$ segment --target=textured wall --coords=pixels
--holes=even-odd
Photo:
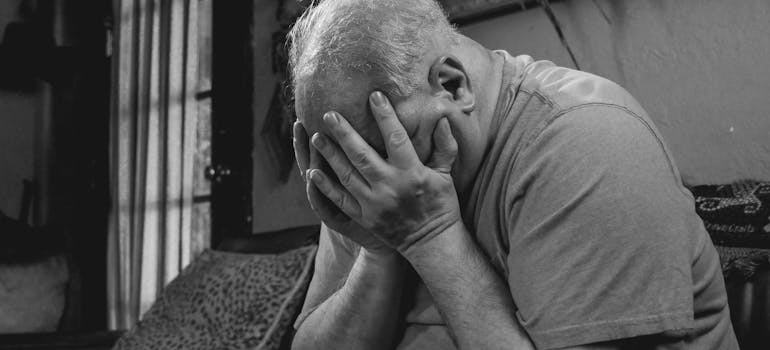
[[[720,0],[602,0],[598,2],[610,19],[609,25],[591,0],[571,0],[554,4],[554,9],[582,69],[611,79],[626,87],[645,107],[663,134],[678,164],[686,184],[722,183],[744,178],[770,179],[770,19],[770,2],[763,0],[726,1]],[[465,34],[491,48],[505,49],[514,54],[529,54],[538,59],[548,59],[565,66],[573,66],[542,11],[533,9],[461,28]]]
[[[763,0],[726,1],[722,0],[598,0],[612,23],[607,22],[591,0],[566,0],[553,5],[582,69],[611,79],[626,87],[645,107],[663,134],[678,164],[685,181],[690,184],[723,183],[744,178],[770,179],[770,19],[770,2]],[[268,5],[256,14],[257,36],[255,51],[257,55],[255,105],[257,135],[255,155],[255,232],[298,225],[316,221],[307,209],[301,184],[294,173],[290,186],[280,186],[263,170],[266,163],[260,149],[259,131],[271,96],[274,78],[270,73],[269,34],[275,26],[273,8]],[[462,32],[490,48],[507,50],[513,54],[529,54],[538,59],[547,59],[564,66],[572,65],[546,17],[540,9],[532,9],[460,28]]]

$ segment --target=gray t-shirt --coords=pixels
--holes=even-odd
[[[732,328],[718,256],[695,210],[692,195],[684,188],[676,167],[657,130],[637,102],[620,86],[597,76],[557,66],[547,61],[534,61],[528,56],[513,57],[504,52],[497,52],[507,60],[493,125],[496,135],[482,165],[463,216],[470,231],[499,274],[508,282],[519,320],[538,349],[551,349],[654,334],[677,340],[660,349],[738,349]],[[454,344],[426,288],[413,273],[406,303],[405,329],[398,349],[454,349]],[[344,282],[359,247],[339,234],[324,228],[316,262],[316,272],[297,325]]]

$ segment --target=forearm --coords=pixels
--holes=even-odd
[[[344,285],[312,312],[300,326],[292,344],[292,349],[390,349],[393,345],[402,292],[404,262],[398,254],[386,255],[369,253],[362,248]]]
[[[460,349],[534,349],[528,337],[515,316],[515,308],[509,291],[503,279],[497,275],[462,223],[459,222],[434,238],[424,246],[415,247],[405,255],[425,283]]]

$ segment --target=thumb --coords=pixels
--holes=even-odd
[[[447,118],[442,118],[437,124],[433,134],[433,140],[434,146],[433,153],[429,162],[429,166],[434,169],[441,172],[449,173],[455,160],[458,149],[457,143],[453,136]]]

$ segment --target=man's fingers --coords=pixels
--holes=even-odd
[[[420,163],[419,159],[410,140],[406,131],[397,116],[395,111],[386,97],[382,92],[376,91],[370,95],[370,106],[383,138],[390,163],[398,167],[407,168]]]
[[[293,125],[293,143],[295,156],[302,179],[306,180],[305,172],[306,172],[309,166],[310,157],[309,155],[308,136],[301,122],[297,120]]]
[[[368,187],[367,183],[352,165],[342,150],[325,136],[319,133],[315,133],[311,139],[311,141],[316,149],[321,153],[337,176],[341,185],[354,194],[364,194]]]
[[[385,163],[379,155],[352,127],[342,116],[335,112],[329,112],[324,115],[323,119],[337,143],[343,151],[350,162],[358,171],[361,175],[370,180],[378,177],[378,173],[384,171],[385,167]]]
[[[343,222],[351,219],[332,203],[317,187],[311,180],[306,183],[306,189],[308,200],[312,209],[318,216],[321,221],[328,223],[338,222],[342,221]]]
[[[434,149],[429,163],[431,168],[441,172],[449,173],[455,160],[458,149],[457,143],[452,134],[448,120],[446,118],[442,118],[438,122],[433,134]]]
[[[326,197],[345,214],[352,218],[358,218],[361,214],[361,208],[359,204],[352,195],[335,182],[330,180],[320,169],[312,169],[309,173],[309,177],[312,182],[322,194]]]

